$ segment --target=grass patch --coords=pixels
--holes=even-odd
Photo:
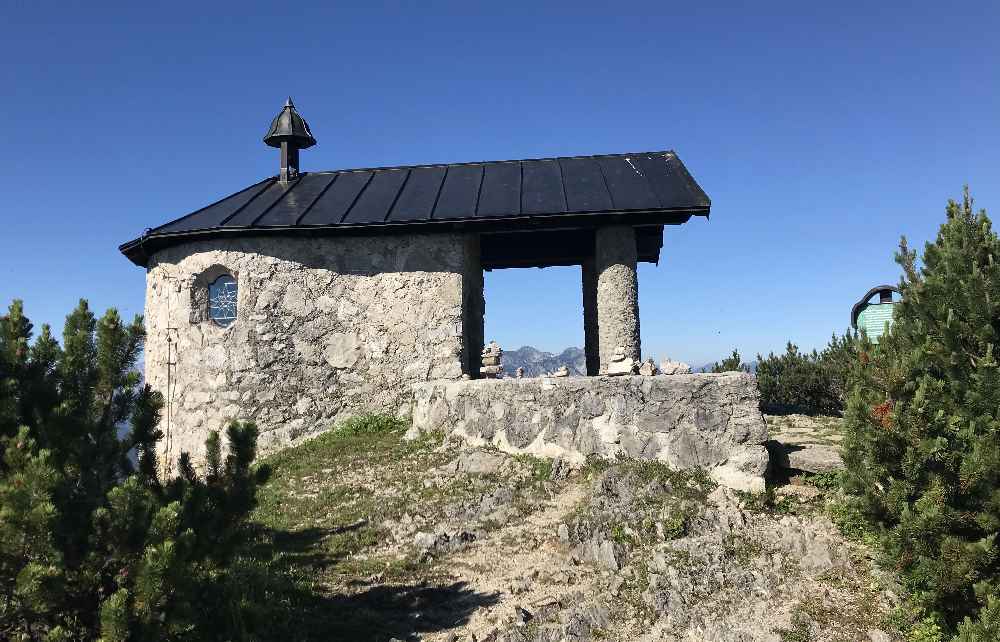
[[[475,610],[493,605],[498,599],[494,594],[480,594],[446,575],[436,555],[431,560],[413,550],[408,539],[415,530],[432,531],[445,520],[465,520],[466,511],[475,510],[483,499],[509,487],[514,494],[510,503],[499,503],[516,509],[501,521],[485,521],[475,529],[501,528],[517,517],[538,509],[538,496],[549,491],[552,474],[552,462],[528,456],[517,457],[515,470],[499,474],[428,474],[452,460],[459,452],[443,447],[444,434],[426,434],[413,440],[403,439],[409,423],[389,416],[367,415],[349,419],[311,440],[260,461],[272,470],[270,480],[260,488],[258,506],[252,516],[255,533],[243,558],[248,562],[244,587],[234,580],[233,604],[247,604],[242,616],[261,619],[268,634],[260,639],[379,641],[442,631],[464,622]],[[254,591],[253,599],[240,597],[244,591]]]
[[[368,415],[351,419],[310,441],[273,455],[264,461],[273,471],[270,481],[260,490],[258,507],[253,517],[261,526],[275,533],[274,544],[291,565],[301,563],[311,567],[319,581],[335,586],[367,574],[377,573],[402,576],[413,570],[412,561],[373,552],[387,537],[382,524],[388,520],[399,519],[416,498],[425,506],[429,496],[418,475],[444,458],[431,452],[438,439],[431,434],[409,442],[402,439],[407,423],[391,417]],[[448,494],[439,492],[443,500]]]
[[[809,621],[798,613],[795,613],[792,619],[792,628],[788,629],[775,629],[774,631],[779,637],[782,642],[810,642],[814,639]]]
[[[863,545],[872,550],[878,550],[880,539],[878,533],[861,513],[850,497],[842,497],[828,502],[826,509],[826,513],[845,538]]]
[[[615,465],[616,461],[604,458],[596,454],[591,454],[586,456],[582,471],[586,478],[589,480],[593,479],[606,471]]]
[[[459,478],[428,487],[423,484],[427,471],[446,462],[453,453],[437,452],[444,436],[432,433],[409,441],[403,439],[408,423],[389,416],[367,415],[349,419],[314,439],[272,455],[258,464],[270,466],[273,475],[260,490],[258,507],[252,515],[254,532],[232,574],[234,616],[260,620],[252,629],[268,631],[264,639],[383,641],[391,637],[404,638],[414,632],[438,631],[442,623],[421,619],[429,604],[460,604],[456,616],[489,603],[489,599],[445,578],[435,564],[424,562],[411,551],[394,549],[387,526],[396,524],[406,513],[420,515],[432,521],[441,516],[449,504],[478,490]]]
[[[591,499],[578,505],[569,519],[591,533],[602,532],[609,539],[629,549],[655,543],[661,539],[677,539],[686,535],[691,522],[701,512],[709,494],[716,487],[707,470],[701,468],[676,470],[661,461],[635,459],[621,457],[611,462],[589,457],[584,472],[595,486]],[[625,529],[624,524],[633,524],[635,529]]]
[[[802,481],[819,489],[827,493],[839,491],[841,487],[841,479],[842,473],[837,471],[822,473],[803,473],[801,476]]]
[[[376,435],[404,431],[410,425],[404,420],[386,415],[368,414],[350,418],[335,428],[334,434],[338,439],[353,438],[365,435]]]
[[[553,460],[549,459],[545,459],[525,454],[513,455],[513,459],[528,467],[530,471],[530,477],[532,481],[539,485],[552,479],[553,465]]]
[[[679,469],[673,469],[663,462],[655,460],[631,459],[625,461],[622,465],[623,469],[635,473],[641,481],[659,481],[673,487],[674,491],[691,491],[687,493],[691,498],[706,499],[710,492],[715,489],[716,484],[711,478],[707,469],[703,468]]]
[[[796,514],[796,502],[790,497],[778,497],[773,486],[767,485],[766,489],[761,492],[734,491],[744,509],[753,512],[777,515]]]
[[[738,561],[741,565],[745,566],[752,560],[764,554],[772,552],[772,550],[762,538],[752,533],[749,532],[741,534],[732,533],[724,537],[722,544],[723,552],[728,556],[733,558]]]

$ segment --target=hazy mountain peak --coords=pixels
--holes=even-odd
[[[513,376],[518,367],[523,367],[525,376],[530,377],[539,376],[548,372],[552,372],[565,364],[571,375],[586,375],[586,365],[585,354],[582,348],[576,347],[568,347],[558,354],[540,350],[532,346],[523,346],[515,350],[508,350],[503,353],[503,361],[505,376]]]

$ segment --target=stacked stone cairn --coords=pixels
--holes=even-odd
[[[690,374],[691,372],[690,366],[686,363],[673,361],[668,358],[661,362],[660,367],[660,372],[665,375],[686,374]]]
[[[515,372],[515,374],[516,378],[520,379],[524,377],[525,372],[523,367],[518,367]]]
[[[655,364],[653,359],[649,358],[640,365],[639,370],[639,374],[646,376],[653,376],[658,374],[659,370]]]
[[[636,374],[638,367],[635,359],[626,356],[624,347],[618,346],[612,356],[611,362],[608,367],[606,374],[610,376],[631,375]]]
[[[501,377],[503,372],[503,367],[501,362],[503,351],[495,341],[491,341],[482,351],[482,366],[480,370],[481,375],[485,378],[497,379]]]

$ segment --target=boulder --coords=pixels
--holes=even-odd
[[[479,450],[475,450],[461,454],[454,462],[452,466],[454,471],[472,474],[491,474],[496,473],[505,462],[504,456]]]
[[[766,444],[772,464],[781,468],[801,471],[811,473],[828,473],[838,471],[845,467],[838,447],[832,445],[808,443],[782,443],[778,441],[772,440]]]

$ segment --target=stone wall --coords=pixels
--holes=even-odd
[[[413,434],[440,428],[478,445],[492,444],[504,451],[550,457],[560,456],[579,462],[592,453],[609,459],[621,453],[632,457],[661,460],[676,468],[703,467],[711,469],[713,477],[722,484],[742,490],[763,491],[768,458],[766,451],[767,429],[759,409],[759,394],[753,376],[743,373],[658,376],[585,377],[426,382],[414,385]]]
[[[479,346],[463,346],[463,299],[477,294],[463,291],[477,286],[480,301],[482,277],[477,258],[469,254],[476,245],[458,234],[398,236],[302,238],[249,237],[195,242],[159,251],[150,262],[147,278],[145,367],[147,380],[167,401],[161,428],[165,431],[160,461],[169,469],[181,451],[190,451],[197,461],[203,453],[203,442],[209,430],[221,428],[229,418],[253,419],[261,427],[261,451],[271,451],[329,427],[343,417],[366,411],[409,414],[410,386],[417,381],[460,378],[471,351],[478,355]],[[238,316],[232,325],[223,329],[208,318],[207,285],[221,273],[230,273],[238,280]]]

